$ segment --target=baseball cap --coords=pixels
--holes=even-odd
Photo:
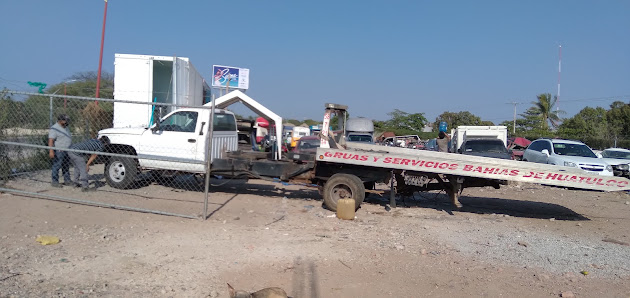
[[[58,117],[58,120],[61,121],[61,120],[70,121],[70,117],[68,115],[64,114],[60,114]]]

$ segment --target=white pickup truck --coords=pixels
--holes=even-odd
[[[149,127],[143,128],[112,128],[99,131],[99,137],[104,136],[109,138],[111,145],[107,147],[108,152],[137,156],[137,159],[115,156],[108,158],[105,168],[105,177],[110,186],[118,188],[126,188],[135,182],[139,170],[153,170],[176,171],[202,174],[206,172],[205,162],[208,155],[206,136],[209,130],[210,109],[186,108],[171,112],[158,122]],[[238,146],[238,139],[235,116],[232,112],[216,109],[214,119],[211,159],[224,157],[226,152],[236,151]],[[163,157],[156,160],[155,157]]]
[[[169,114],[151,128],[122,128],[101,130],[98,135],[108,137],[111,143],[106,149],[109,155],[104,172],[108,185],[117,188],[126,188],[132,186],[140,170],[177,171],[205,175],[208,158],[211,158],[210,174],[232,177],[267,178],[278,178],[283,181],[307,182],[319,186],[326,206],[332,210],[336,210],[338,200],[344,198],[354,198],[357,209],[364,199],[366,190],[372,189],[376,182],[391,183],[392,202],[395,193],[411,193],[415,191],[444,190],[448,193],[454,205],[460,207],[458,198],[463,188],[490,186],[499,188],[502,181],[507,180],[609,191],[630,190],[630,180],[622,177],[602,177],[570,168],[481,157],[375,145],[355,142],[337,143],[333,135],[329,135],[329,124],[333,113],[345,117],[347,107],[342,105],[326,104],[320,144],[312,160],[298,163],[288,159],[274,160],[265,152],[238,152],[235,116],[228,111],[216,110],[213,123],[214,133],[209,150],[206,144],[206,137],[209,131],[210,110],[198,108],[180,109]]]

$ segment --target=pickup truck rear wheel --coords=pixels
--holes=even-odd
[[[335,211],[337,210],[337,203],[339,199],[355,199],[355,209],[358,209],[365,197],[365,188],[363,182],[356,175],[342,174],[335,174],[324,184],[323,197],[324,203],[330,210]]]
[[[109,186],[119,189],[124,189],[128,188],[133,185],[136,179],[138,172],[137,165],[137,161],[134,159],[114,156],[110,158],[106,164],[104,171],[104,175]]]

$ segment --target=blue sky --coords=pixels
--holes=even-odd
[[[513,118],[513,101],[518,102],[517,113],[523,113],[540,92],[556,95],[558,75],[558,46],[562,44],[562,66],[560,108],[572,116],[586,106],[608,107],[613,100],[630,102],[630,1],[290,1],[133,1],[109,0],[103,62],[103,71],[113,72],[114,53],[188,57],[208,82],[212,78],[212,64],[249,68],[251,72],[249,95],[284,118],[321,120],[324,102],[348,104],[352,115],[387,121],[388,113],[396,109],[411,113],[423,113],[431,121],[444,111],[467,111],[496,123]],[[0,86],[15,90],[34,90],[25,83],[35,81],[57,84],[78,71],[97,71],[104,4],[102,0],[63,0],[59,1],[0,1],[0,36],[3,42],[0,58]],[[238,113],[247,114],[243,106],[235,108]]]

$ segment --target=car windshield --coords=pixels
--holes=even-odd
[[[630,159],[630,152],[618,151],[608,150],[604,150],[602,153],[602,157],[606,158],[621,159]]]
[[[306,140],[300,140],[300,144],[298,145],[298,149],[311,149],[318,148],[320,145],[320,140],[318,139],[310,139]]]
[[[464,152],[486,152],[503,153],[507,153],[507,150],[501,141],[477,140],[479,141],[467,141],[464,146]]]
[[[558,143],[554,143],[553,145],[555,153],[559,155],[584,157],[597,158],[597,157],[594,153],[590,148],[583,144],[578,144]]]
[[[349,135],[348,137],[348,141],[359,142],[372,142],[372,137],[368,135]]]

